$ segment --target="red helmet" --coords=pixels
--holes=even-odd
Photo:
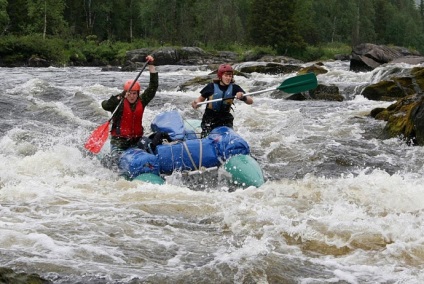
[[[124,85],[124,91],[129,91],[130,88],[134,81],[132,80],[128,80]],[[140,86],[139,82],[136,81],[132,87],[131,90],[134,91],[140,91]]]
[[[230,66],[232,65],[226,64],[221,64],[218,69],[217,75],[220,80],[225,72],[229,72],[233,73],[234,71],[232,67]]]

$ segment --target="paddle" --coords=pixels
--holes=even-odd
[[[276,88],[272,88],[254,92],[242,94],[245,96],[263,93],[272,91],[276,90],[280,90],[289,93],[298,93],[313,89],[317,87],[317,79],[314,73],[309,73],[305,74],[292,77],[287,79],[282,82],[281,85]],[[220,99],[206,100],[207,101],[197,103],[197,105],[201,105],[210,103],[212,102],[225,100],[222,98],[218,98]]]
[[[109,133],[109,127],[110,123],[119,107],[122,103],[125,100],[122,97],[118,105],[113,112],[110,119],[108,121],[97,128],[96,128],[88,139],[84,146],[87,150],[95,154],[99,153],[108,137]],[[148,61],[146,61],[142,68],[133,82],[128,91],[131,91],[132,88],[146,67],[148,63]]]

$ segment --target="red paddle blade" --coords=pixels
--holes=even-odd
[[[110,122],[109,121],[104,124],[98,127],[91,135],[88,139],[85,145],[85,148],[89,151],[95,154],[99,153],[108,137],[109,131],[109,126]]]

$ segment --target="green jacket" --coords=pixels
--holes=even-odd
[[[144,108],[147,106],[150,101],[154,98],[158,88],[158,73],[150,73],[150,77],[149,86],[139,96]],[[125,95],[125,90],[124,92],[112,96],[107,100],[102,101],[101,105],[104,110],[109,111],[113,113],[121,101],[116,97],[121,96],[121,97]],[[117,147],[121,150],[124,150],[128,148],[137,146],[137,141],[130,141],[115,137],[111,137],[111,144]],[[119,119],[122,115],[124,104],[121,104],[114,115],[111,123],[121,120]],[[135,107],[134,103],[131,107]]]

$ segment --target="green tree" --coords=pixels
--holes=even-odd
[[[305,0],[297,2],[297,7],[294,16],[294,18],[299,28],[299,33],[306,43],[313,45],[319,44],[321,39],[319,34],[319,30],[324,27],[324,24],[316,25],[317,12],[314,7],[314,0]]]
[[[29,20],[26,28],[29,33],[42,33],[44,39],[47,34],[52,35],[63,35],[67,33],[67,24],[64,20],[63,15],[65,4],[64,0],[27,0],[28,16]]]
[[[98,1],[90,0],[86,2],[86,28],[89,35],[95,35],[99,41],[110,40],[115,39],[114,26],[119,26],[117,16],[121,14],[122,4],[126,1],[106,0]],[[132,9],[128,5],[124,11],[126,11],[125,17],[131,13]],[[124,19],[131,24],[131,18],[129,17]],[[125,35],[128,35],[128,31],[126,31]],[[120,1],[121,5],[118,5]],[[127,37],[124,39],[128,39]]]
[[[7,12],[7,0],[0,0],[0,34],[3,35],[7,29],[9,24],[9,16]]]
[[[8,27],[7,32],[15,35],[22,36],[27,34],[26,29],[26,27],[28,23],[28,15],[27,0],[12,0],[14,1],[9,1],[7,7],[7,13],[10,19],[14,19],[9,23]]]
[[[404,12],[399,12],[394,14],[391,20],[387,25],[385,38],[387,42],[396,45],[411,47],[419,47],[423,43],[421,25],[416,23],[411,17],[411,15]]]
[[[140,16],[140,24],[142,27],[144,32],[144,36],[155,38],[161,41],[168,42],[172,44],[177,44],[178,42],[177,36],[179,27],[179,20],[181,11],[178,10],[180,5],[177,0],[144,0],[142,2]],[[188,15],[190,13],[186,11]]]
[[[391,3],[386,0],[375,0],[374,3],[375,9],[374,7],[375,13],[375,20],[374,24],[376,35],[376,42],[380,44],[384,44],[386,43],[386,39],[385,37],[387,33],[388,24],[390,23],[396,13],[396,9]]]
[[[424,0],[420,0],[419,7],[419,12],[422,24],[423,22],[424,24]],[[424,26],[422,28],[424,31]]]
[[[352,39],[353,31],[355,27],[355,20],[357,20],[358,11],[357,6],[352,0],[323,0],[321,1],[314,1],[313,6],[315,13],[315,20],[317,33],[319,36],[321,43],[338,42],[351,43]]]
[[[65,2],[64,18],[67,23],[68,23],[69,29],[69,36],[72,38],[77,37],[75,38],[83,37],[87,34],[86,33],[84,22],[83,5],[83,1],[79,1],[67,0]]]
[[[245,6],[252,0],[206,0],[202,1],[190,0],[143,0],[140,6],[140,26],[142,26],[143,36],[172,44],[195,45],[202,44],[207,45],[212,43],[215,46],[229,44],[237,42],[243,42],[245,39],[244,25],[248,18],[244,13],[250,8]]]
[[[294,1],[290,0],[253,0],[252,5],[252,10],[250,26],[250,36],[252,41],[257,44],[263,46],[270,46],[274,48],[278,54],[282,54],[293,55],[301,53],[305,50],[306,44],[300,33],[299,22],[298,17],[295,12],[297,7],[298,0]]]
[[[194,11],[196,15],[196,21],[198,25],[196,29],[199,41],[205,44],[220,45],[224,48],[226,44],[230,44],[238,42],[244,42],[246,34],[245,32],[243,19],[240,17],[241,11],[247,11],[241,8],[240,3],[249,3],[248,1],[226,0],[206,0],[204,1],[199,1],[196,3]]]
[[[334,42],[354,45],[363,42],[400,45],[423,49],[424,12],[424,0],[417,1],[411,0],[201,0],[22,0],[0,0],[0,29],[2,34],[21,36],[36,34],[47,36],[59,36],[68,39],[91,39],[90,44],[108,43],[116,41],[137,42],[143,38],[145,44],[154,44],[161,41],[165,44],[206,46],[222,50],[238,44],[258,45],[274,49],[278,54],[297,55],[305,50],[306,44],[319,46]]]
[[[374,24],[375,12],[374,8],[373,1],[365,0],[356,0],[356,9],[355,18],[353,22],[354,23],[352,31],[352,46],[363,42],[374,42],[376,39],[376,34]]]

